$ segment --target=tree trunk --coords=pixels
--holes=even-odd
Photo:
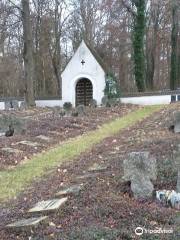
[[[35,72],[34,67],[33,48],[32,29],[30,18],[30,11],[29,4],[29,0],[21,0],[22,6],[22,16],[23,30],[24,50],[23,56],[24,60],[24,64],[25,82],[25,98],[27,106],[31,107],[35,106],[34,87],[34,80]]]
[[[160,5],[159,3],[156,5],[154,4],[151,6],[152,10],[149,22],[149,27],[146,36],[146,84],[149,90],[153,90],[154,88],[154,82],[155,64],[157,52],[156,54],[157,44],[157,42],[159,26]]]
[[[135,3],[137,10],[137,12],[134,18],[133,40],[134,60],[134,71],[136,84],[139,91],[141,92],[145,90],[145,66],[144,47],[144,39],[146,23],[145,16],[145,0],[139,0]]]
[[[178,2],[177,0],[173,0],[172,3],[172,25],[171,42],[172,51],[171,54],[171,65],[170,82],[170,88],[173,90],[177,88],[178,86],[178,81],[177,83],[178,77],[178,30],[179,26],[178,19]]]

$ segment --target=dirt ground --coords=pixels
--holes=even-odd
[[[173,104],[166,107],[158,113],[128,129],[124,130],[115,136],[106,139],[102,142],[94,147],[91,151],[83,154],[72,162],[64,164],[59,168],[55,168],[51,174],[40,181],[35,183],[17,198],[6,204],[0,207],[0,239],[5,240],[21,239],[46,240],[50,239],[63,240],[91,240],[95,239],[99,240],[142,239],[165,239],[174,240],[179,239],[180,235],[179,223],[177,218],[179,211],[169,208],[163,206],[154,199],[147,201],[138,201],[134,199],[131,193],[129,184],[122,182],[123,171],[122,164],[128,153],[135,151],[149,151],[151,155],[157,158],[158,166],[158,177],[154,184],[156,190],[167,189],[176,189],[177,172],[173,164],[173,152],[180,141],[180,135],[170,132],[168,128],[172,121],[173,113],[180,109],[180,104]],[[77,183],[85,183],[84,190],[77,196],[71,196],[60,211],[49,214],[50,224],[43,225],[30,232],[24,232],[16,233],[8,231],[3,227],[7,224],[22,217],[28,217],[27,210],[33,206],[38,201],[54,198],[55,194],[64,186],[69,186]],[[87,179],[80,179],[77,177],[87,173],[88,168],[95,163],[104,164],[108,166],[107,170]],[[135,228],[144,226],[147,229],[154,230],[158,228],[173,230],[173,234],[145,234],[139,238],[134,233]],[[106,114],[100,121],[102,122],[108,120]]]
[[[22,161],[28,159],[34,154],[36,154],[48,148],[61,143],[69,138],[75,137],[84,133],[91,130],[95,130],[98,126],[115,118],[120,117],[138,108],[132,105],[122,105],[112,108],[88,108],[86,111],[86,116],[82,117],[64,117],[62,118],[56,115],[55,109],[34,109],[21,112],[19,111],[14,112],[10,112],[0,111],[0,115],[3,114],[13,114],[13,116],[23,119],[26,119],[26,131],[22,134],[17,134],[15,129],[15,133],[13,137],[8,138],[4,137],[0,137],[0,170],[14,167]],[[24,140],[37,143],[37,146],[30,146],[19,143]],[[16,153],[10,153],[2,150],[5,148],[12,148],[18,150]],[[36,137],[41,135],[48,137],[49,139],[48,141]]]

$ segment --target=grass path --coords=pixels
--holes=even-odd
[[[22,191],[31,183],[36,179],[41,177],[46,174],[54,167],[68,160],[71,160],[79,155],[84,152],[91,149],[93,145],[97,144],[106,138],[112,136],[122,130],[133,125],[154,113],[154,112],[159,110],[163,107],[157,106],[148,106],[133,112],[121,118],[117,118],[117,119],[109,123],[103,125],[98,129],[87,133],[81,136],[76,137],[67,141],[60,145],[43,153],[37,155],[30,160],[23,164],[18,166],[14,169],[0,171],[0,201],[2,202],[7,201],[16,196]]]

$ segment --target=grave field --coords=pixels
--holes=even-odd
[[[172,121],[172,116],[175,111],[180,110],[180,104],[174,104],[162,108],[157,112],[143,120],[131,126],[127,126],[118,133],[107,137],[87,151],[75,157],[73,161],[65,162],[58,166],[54,166],[53,170],[46,176],[36,181],[29,187],[14,199],[9,202],[3,204],[0,208],[0,239],[7,240],[12,239],[20,239],[24,240],[29,238],[35,240],[51,239],[56,240],[87,240],[100,239],[115,240],[138,239],[134,232],[136,227],[143,226],[147,229],[154,230],[158,228],[163,229],[172,229],[174,233],[168,234],[144,234],[140,239],[148,240],[155,239],[170,240],[168,239],[178,240],[180,232],[180,212],[174,209],[165,207],[154,200],[139,201],[134,199],[128,183],[123,183],[123,161],[129,153],[140,151],[149,151],[150,155],[156,158],[158,167],[157,175],[157,179],[153,181],[156,190],[163,189],[175,189],[177,180],[177,169],[173,168],[172,154],[180,140],[180,134],[174,134],[168,129]],[[57,198],[59,192],[66,190],[72,186],[82,186],[81,190],[68,196],[68,200],[59,211],[52,212],[48,217],[50,224],[41,225],[29,232],[23,231],[19,233],[9,231],[5,229],[5,225],[17,220],[30,217],[28,212],[36,203],[40,201]]]
[[[61,143],[70,138],[72,138],[92,130],[94,130],[104,123],[108,122],[116,118],[127,114],[139,108],[139,107],[131,105],[122,105],[121,106],[112,108],[91,108],[87,109],[87,114],[83,117],[66,117],[62,118],[58,115],[58,111],[56,108],[52,109],[49,108],[45,109],[34,109],[23,111],[0,111],[0,118],[5,115],[6,115],[18,118],[27,122],[25,126],[25,131],[21,133],[17,132],[16,134],[16,125],[15,128],[15,133],[13,137],[9,138],[4,137],[0,136],[0,170],[5,169],[9,169],[13,168],[22,162],[32,157],[31,156],[44,151],[48,148],[55,146]],[[1,131],[1,125],[0,128]]]

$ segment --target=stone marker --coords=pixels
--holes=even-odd
[[[154,189],[153,185],[150,180],[156,180],[157,176],[156,159],[150,156],[149,152],[133,152],[128,155],[127,159],[125,159],[123,163],[124,167],[124,173],[123,180],[127,181],[131,181],[131,190],[133,191],[135,199],[140,198],[147,198],[151,197]]]
[[[86,109],[84,105],[80,105],[76,107],[76,110],[78,114],[78,116],[85,116],[86,114]]]
[[[12,105],[14,109],[14,110],[18,110],[19,108],[19,104],[18,100],[12,100]]]
[[[25,132],[26,128],[27,121],[21,118],[16,116],[16,115],[12,113],[10,114],[4,114],[0,115],[0,130],[1,132],[5,132],[9,129],[9,125],[12,125],[15,131],[15,133],[19,133],[21,134]]]
[[[38,135],[40,136],[35,137],[41,140],[49,142],[50,140],[51,142],[51,138],[48,137],[43,135]]]
[[[38,202],[33,208],[28,211],[28,212],[32,213],[39,212],[54,211],[60,208],[68,199],[69,198],[63,198],[61,199],[55,199],[44,201]]]
[[[127,181],[131,181],[132,177],[137,174],[138,176],[140,172],[141,173],[146,176],[150,176],[148,177],[152,180],[156,180],[157,176],[156,159],[150,156],[149,152],[133,152],[129,154],[128,153],[128,158],[124,160],[123,164],[124,166],[124,175],[123,179]]]
[[[14,108],[13,107],[11,103],[9,103],[11,102],[7,100],[6,102],[5,100],[5,110],[9,110]]]
[[[95,99],[91,99],[89,105],[91,108],[96,108],[97,106],[97,101]]]
[[[174,132],[176,133],[180,133],[180,111],[179,111],[175,113],[174,116],[175,121],[174,128]]]
[[[46,216],[42,216],[44,217],[35,217],[27,219],[23,219],[10,224],[6,225],[7,228],[19,229],[30,228],[38,226],[38,225],[46,220],[47,220],[48,217]]]
[[[176,101],[176,95],[171,95],[171,103],[177,102]]]
[[[27,105],[25,101],[21,101],[23,102],[20,102],[20,105],[19,110],[21,110],[22,111],[27,109]]]
[[[108,96],[106,96],[106,95],[102,97],[101,102],[102,106],[105,107],[106,107],[109,101]]]
[[[152,197],[152,193],[154,189],[154,187],[152,183],[151,182],[149,177],[141,174],[135,176],[134,177],[131,181],[131,189],[134,194],[134,196],[136,199],[145,198],[150,198]]]
[[[18,100],[6,100],[5,103],[5,110],[18,110],[19,109],[19,105]]]
[[[177,177],[177,184],[176,189],[179,194],[180,192],[180,143],[177,147],[177,151],[175,151],[173,152],[174,158],[174,164],[175,170],[176,168],[178,172]]]
[[[21,150],[8,147],[0,149],[5,152],[10,153],[18,154],[24,152],[22,151]]]
[[[75,185],[65,188],[61,190],[57,193],[56,192],[56,196],[68,195],[75,194],[73,195],[78,195],[83,188],[85,186],[82,184],[78,185]]]
[[[90,172],[100,171],[104,171],[108,169],[108,167],[106,166],[102,166],[96,163],[95,163],[87,170]]]

